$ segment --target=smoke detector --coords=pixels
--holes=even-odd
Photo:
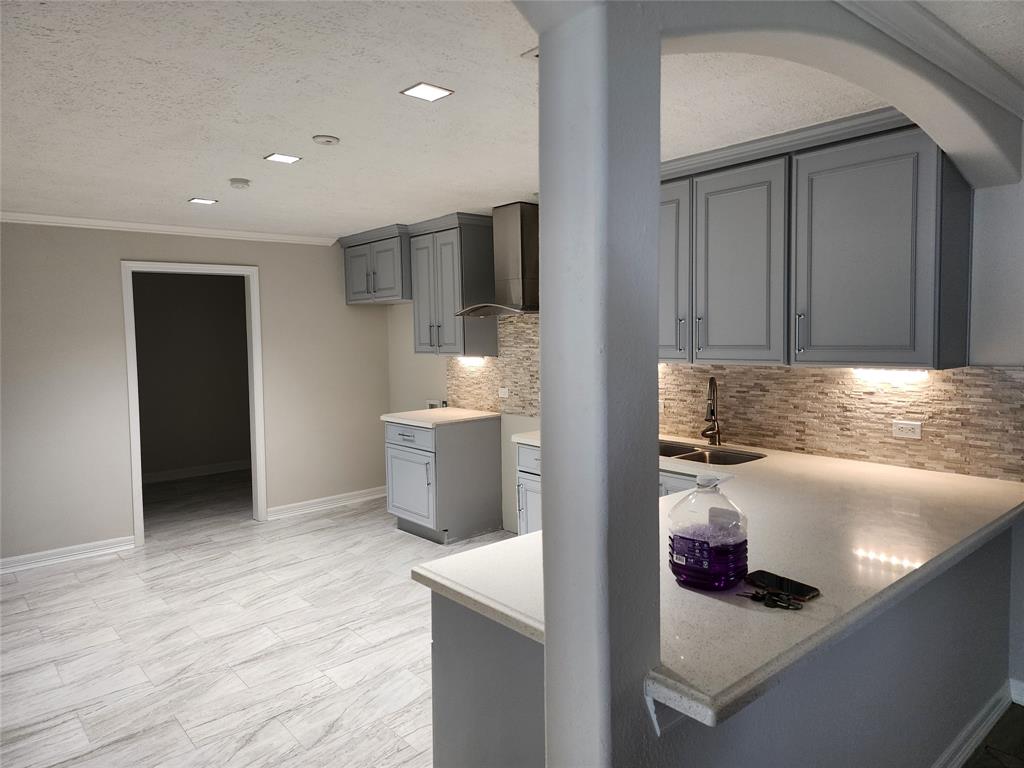
[[[336,145],[340,143],[340,139],[338,137],[330,135],[319,134],[313,136],[312,140],[319,145],[330,146]]]
[[[250,184],[250,180],[243,178],[230,178],[229,181],[230,186],[235,189],[245,189],[249,188]]]

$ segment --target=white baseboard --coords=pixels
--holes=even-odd
[[[1011,678],[1009,682],[1011,700],[1016,704],[1024,706],[1024,680],[1020,680]]]
[[[284,505],[268,508],[268,520],[309,513],[327,511],[350,504],[380,498],[386,495],[386,490],[384,486],[372,488]]]
[[[1004,683],[954,739],[934,764],[932,768],[961,768],[1010,705],[1010,684]]]
[[[7,573],[56,564],[62,562],[86,558],[99,555],[112,553],[134,547],[134,538],[130,536],[88,543],[22,555],[0,558],[0,573]]]
[[[245,459],[225,462],[144,473],[142,479],[144,483],[151,483],[206,476],[247,469],[251,466],[250,459]]]

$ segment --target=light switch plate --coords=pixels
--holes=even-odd
[[[894,420],[892,423],[892,433],[894,437],[906,439],[921,439],[921,422],[900,420]]]
[[[498,392],[498,398],[509,398],[509,389],[506,387],[499,387]]]

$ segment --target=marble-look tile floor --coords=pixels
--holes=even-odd
[[[431,720],[429,591],[408,578],[412,565],[509,536],[500,532],[444,547],[398,531],[380,499],[337,510],[262,523],[252,521],[247,473],[211,478],[160,484],[146,492],[146,546],[132,550],[4,575],[0,589],[0,760],[4,768],[197,766],[307,768],[329,765],[418,768],[431,765]]]

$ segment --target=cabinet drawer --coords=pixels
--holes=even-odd
[[[541,452],[539,447],[521,444],[517,444],[517,468],[527,472],[540,475],[541,471]]]
[[[433,430],[394,423],[386,423],[386,442],[393,444],[430,451],[434,451],[434,437]]]

